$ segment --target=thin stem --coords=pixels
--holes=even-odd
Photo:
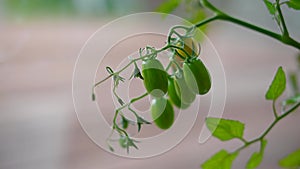
[[[236,150],[233,152],[237,152],[240,151],[245,148],[249,146],[258,141],[262,141],[265,137],[279,121],[290,114],[300,106],[300,102],[296,104],[277,118],[273,121],[265,131],[258,137],[250,141],[245,143],[244,145],[240,147]]]
[[[222,20],[234,23],[247,28],[263,34],[273,38],[287,45],[292,46],[298,49],[300,49],[300,43],[287,35],[287,29],[286,32],[283,36],[279,34],[265,29],[252,24],[238,19],[228,15],[216,8],[216,7],[206,0],[201,0],[201,2],[204,6],[213,11],[216,15],[214,20]],[[198,27],[199,27],[210,22],[205,20],[205,22],[203,21],[198,24],[195,25]],[[283,21],[283,17],[281,12],[281,18]]]
[[[172,65],[172,61],[170,61],[166,68],[166,72],[168,72]]]
[[[196,24],[195,27],[201,27],[201,26],[209,23],[218,19],[220,19],[219,16],[220,15],[215,15],[215,16],[208,18]]]
[[[238,19],[230,16],[228,15],[224,15],[219,18],[222,20],[223,20],[231,22],[239,25],[253,30],[261,33],[276,39],[281,41],[281,35],[270,31],[265,29],[249,23]]]
[[[110,74],[110,75],[106,77],[100,81],[95,84],[94,83],[93,89],[97,86],[99,85],[113,76],[113,74]]]
[[[137,61],[144,59],[147,57],[149,57],[156,54],[169,48],[179,48],[179,49],[184,51],[186,53],[182,48],[176,47],[172,45],[167,45],[162,48],[153,52],[153,53],[147,55],[134,59],[133,59],[126,65],[118,71],[113,73],[112,73],[100,81],[96,83],[93,85],[93,89],[99,85],[107,80],[113,76],[120,73],[129,67],[129,66]]]
[[[132,99],[127,103],[123,105],[117,109],[116,108],[115,114],[113,120],[113,126],[118,127],[119,129],[117,122],[116,123],[117,117],[118,116],[120,111],[125,108],[129,106],[135,102],[147,96],[148,94],[149,93],[144,93],[143,95],[136,97]],[[114,131],[114,128],[113,129]],[[127,133],[126,134],[127,136]]]
[[[273,100],[272,105],[273,113],[276,119],[278,118],[278,116],[276,108],[276,100]]]
[[[283,30],[283,36],[289,37],[288,29],[287,29],[283,15],[281,9],[279,0],[276,0],[276,8],[278,12],[278,14],[280,18]]]

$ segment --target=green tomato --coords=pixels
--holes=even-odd
[[[182,56],[184,58],[197,57],[199,55],[200,51],[200,47],[198,43],[195,39],[191,38],[185,38],[183,41],[183,48],[186,52],[186,53],[183,51],[179,49],[176,50],[178,54]],[[182,60],[182,58],[178,56],[175,56],[179,58],[179,60]]]
[[[170,101],[163,97],[159,98],[157,98],[153,99],[151,104],[150,111],[151,109],[152,119],[153,119],[155,124],[161,129],[167,129],[171,127],[174,121],[174,110]]]
[[[209,92],[209,91],[211,87],[211,80],[210,75],[203,62],[198,59],[193,59],[189,61],[188,61],[183,64],[183,68],[184,76],[187,86],[194,92],[197,94],[203,95]]]
[[[183,76],[180,78],[176,77],[174,82],[175,86],[175,89],[177,94],[182,102],[182,103],[186,104],[190,104],[195,100],[196,94],[190,90],[185,81],[185,80]]]
[[[151,59],[146,61],[142,63],[142,75],[144,79],[144,85],[148,93],[152,95],[154,97],[160,97],[164,96],[167,92],[168,88],[168,83],[167,74],[159,60],[155,59]]]
[[[189,107],[189,104],[186,104],[182,102],[176,91],[175,86],[174,78],[170,77],[167,79],[169,80],[168,87],[168,95],[171,102],[177,107],[181,109],[185,109]]]

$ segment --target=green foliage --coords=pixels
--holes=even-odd
[[[212,133],[213,136],[216,137],[221,140],[224,141],[230,140],[236,138],[242,139],[243,137],[244,128],[244,124],[238,121],[232,120],[222,119],[209,117],[209,118],[206,119],[206,124],[208,128]]]
[[[168,0],[166,1],[165,1],[162,3],[160,5],[155,11],[168,14],[172,12],[174,10],[180,5],[181,1],[182,0]]]
[[[198,75],[206,71],[199,69],[199,64],[195,64],[197,67],[192,75],[188,75],[184,69],[184,65],[191,63],[194,57],[188,57],[188,49],[183,44],[185,38],[195,38],[194,31],[199,28],[213,21],[218,20],[228,21],[245,27],[273,38],[287,45],[300,49],[300,43],[292,38],[289,34],[285,24],[283,15],[280,6],[286,3],[290,8],[299,9],[299,5],[300,0],[291,0],[283,2],[276,0],[274,3],[270,0],[263,0],[269,12],[274,18],[281,30],[281,34],[274,32],[265,29],[242,20],[237,19],[225,13],[206,0],[201,0],[200,8],[205,8],[211,10],[215,16],[203,20],[205,16],[203,10],[198,10],[194,16],[198,23],[190,27],[178,25],[170,29],[166,45],[159,49],[148,46],[140,50],[140,57],[131,60],[126,66],[115,72],[109,67],[106,68],[110,75],[94,85],[94,89],[95,87],[111,77],[114,79],[114,86],[113,91],[121,106],[116,110],[113,122],[113,129],[119,133],[119,143],[121,147],[126,148],[129,152],[129,147],[136,147],[135,140],[131,139],[126,130],[130,121],[120,111],[126,108],[135,115],[137,119],[135,123],[138,127],[138,131],[140,131],[142,124],[150,124],[136,113],[130,106],[134,102],[139,100],[151,93],[155,89],[160,89],[164,92],[152,100],[152,116],[156,125],[162,129],[167,129],[172,126],[174,119],[174,111],[172,106],[174,105],[183,110],[179,101],[185,101],[181,96],[188,95],[184,91],[180,93],[175,88],[175,92],[181,99],[174,104],[174,98],[171,103],[167,98],[171,98],[169,87],[168,77],[184,77],[184,82],[189,82],[186,77],[190,77]],[[207,128],[211,131],[212,135],[222,141],[228,141],[236,138],[242,141],[243,145],[239,147],[233,152],[228,152],[222,149],[201,165],[202,169],[230,169],[239,152],[253,144],[260,142],[260,151],[253,153],[246,164],[246,169],[253,169],[259,166],[263,159],[265,148],[267,144],[265,137],[279,121],[295,110],[300,106],[300,96],[295,93],[290,98],[285,100],[282,104],[282,114],[278,115],[276,109],[275,101],[281,96],[286,87],[286,76],[281,66],[279,67],[268,90],[265,95],[265,99],[273,101],[273,112],[275,116],[274,120],[262,134],[254,139],[249,141],[243,138],[245,125],[239,121],[227,119],[208,117],[206,121]],[[144,83],[147,93],[136,98],[131,99],[128,103],[124,103],[115,90],[119,83],[126,79],[119,74],[134,63],[134,69],[132,74],[129,79],[133,77],[140,78]],[[280,166],[292,168],[299,167],[299,163],[300,149],[280,161]],[[156,11],[167,13],[171,12],[180,5],[181,0],[167,0],[158,7]],[[165,50],[171,53],[169,56],[169,65],[165,68],[157,59],[157,55]],[[203,86],[201,81],[210,82],[209,78],[198,77],[197,87]],[[160,64],[149,64],[151,68],[155,68],[159,73],[149,69],[147,73],[147,63],[152,60]],[[293,77],[294,90],[298,92],[297,78]],[[137,61],[143,60],[142,73],[138,67]],[[204,94],[210,90],[210,83],[208,88],[203,92],[198,92],[198,94]],[[191,4],[192,0],[185,0],[186,4]],[[162,80],[158,80],[159,74],[163,74]],[[287,105],[292,105],[290,109],[284,110]],[[121,123],[116,120],[121,115]],[[191,85],[187,85],[188,88],[195,88]],[[91,99],[95,100],[94,92]],[[113,151],[113,148],[108,144],[109,148]],[[185,102],[190,104],[193,100],[189,101]],[[162,99],[161,103],[155,102]],[[163,108],[162,103],[167,106]],[[178,55],[179,51],[183,53]],[[157,67],[153,65],[161,65]],[[172,71],[168,70],[172,67]],[[118,126],[121,124],[122,128]]]
[[[285,168],[293,169],[300,168],[300,149],[299,149],[295,151],[285,157],[279,161],[279,165],[284,168]]]
[[[269,100],[275,100],[284,92],[286,85],[286,78],[285,73],[282,68],[283,67],[279,67],[275,76],[265,96],[266,99]]]
[[[271,2],[267,0],[263,0],[268,10],[271,15],[275,15],[276,10],[275,5]]]
[[[290,0],[287,2],[285,3],[289,6],[288,7],[296,10],[300,10],[300,0]]]
[[[275,125],[278,122],[284,117],[295,110],[300,104],[298,102],[293,108],[288,110],[281,115],[277,117],[276,110],[273,103],[273,110],[275,115],[275,119],[265,131],[265,132],[255,139],[248,141],[243,138],[244,124],[238,121],[231,120],[227,119],[213,118],[206,118],[206,124],[208,128],[212,133],[213,136],[223,141],[232,140],[230,139],[238,138],[243,141],[244,145],[240,147],[235,151],[231,154],[238,154],[242,150],[250,145],[260,141],[260,152],[254,152],[249,159],[245,167],[248,169],[253,169],[259,166],[263,159],[265,148],[268,142],[264,138],[271,130]],[[275,101],[283,92],[285,88],[286,83],[285,74],[281,67],[279,67],[273,80],[266,94],[266,99]],[[215,168],[219,165],[213,165],[218,163],[230,155],[225,150],[221,150],[220,152],[216,154],[204,163],[201,167]],[[282,164],[286,164],[286,165],[290,164],[294,166],[300,163],[296,163],[299,158],[299,156],[297,160],[297,152],[296,155],[291,155],[290,160],[283,160]],[[298,101],[297,98],[292,98],[296,100],[287,100],[286,103]],[[228,167],[230,168],[232,161],[228,161],[228,166],[222,166],[223,168]]]
[[[297,95],[292,97],[291,97],[287,99],[282,102],[282,106],[284,107],[295,104],[296,103],[300,102],[300,94]]]
[[[225,150],[222,150],[220,151],[214,155],[209,159],[201,165],[202,169],[230,169],[232,165],[233,161],[234,161],[238,154],[239,153],[229,153]]]
[[[246,168],[249,169],[253,169],[258,167],[262,161],[263,160],[264,152],[265,148],[267,144],[267,141],[266,140],[262,140],[261,143],[260,151],[258,152],[254,152],[248,161],[246,165]]]

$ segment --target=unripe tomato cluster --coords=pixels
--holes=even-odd
[[[180,109],[186,109],[192,104],[195,99],[196,95],[203,95],[209,92],[211,86],[211,82],[210,75],[207,69],[203,63],[198,57],[199,53],[199,46],[197,42],[191,38],[183,40],[183,50],[175,49],[175,61],[179,61],[181,59],[182,64],[179,63],[176,72],[180,73],[170,75],[166,72],[163,66],[160,61],[154,58],[149,59],[144,61],[142,65],[142,75],[144,79],[144,85],[147,91],[153,98],[150,109],[154,122],[159,128],[163,129],[167,129],[171,127],[174,121],[174,112],[173,105]],[[176,56],[179,54],[181,56]]]

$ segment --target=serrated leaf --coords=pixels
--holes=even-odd
[[[286,78],[285,73],[282,68],[283,67],[279,67],[273,80],[265,96],[266,99],[269,100],[275,100],[284,92],[286,85]]]
[[[268,10],[271,15],[275,15],[276,11],[276,9],[275,5],[271,2],[267,0],[264,0],[264,2]]]
[[[299,169],[300,165],[300,149],[299,149],[295,151],[285,157],[279,161],[279,165],[284,168],[296,168],[298,167]]]
[[[209,159],[206,161],[201,165],[202,169],[231,169],[232,164],[236,157],[237,157],[238,153],[233,153],[231,154],[226,151],[227,150],[220,150],[219,152],[214,155]]]
[[[212,133],[213,136],[223,141],[232,140],[230,139],[238,138],[242,139],[243,137],[244,128],[244,124],[238,121],[225,119],[216,118],[212,118],[210,117],[206,119],[206,123],[207,127]]]
[[[159,8],[158,6],[157,9],[154,11],[159,12],[169,14],[179,6],[181,2],[181,0],[167,0],[160,4]]]
[[[296,10],[300,10],[300,0],[291,0],[285,3],[289,6],[288,7]]]
[[[265,140],[263,140],[261,144],[261,147],[259,152],[254,152],[248,161],[246,167],[248,169],[252,169],[257,168],[260,164],[262,162],[265,148],[267,144],[267,141]]]

